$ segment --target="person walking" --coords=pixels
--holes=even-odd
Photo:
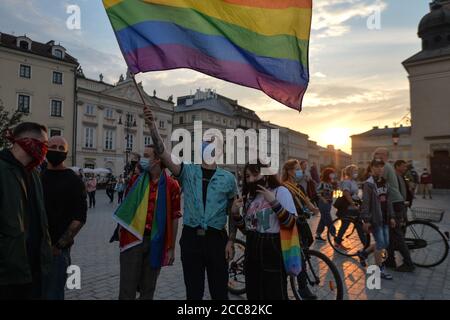
[[[44,282],[44,295],[45,299],[54,300],[64,300],[64,293],[67,277],[67,269],[71,264],[71,258],[70,251],[76,236],[86,222],[87,202],[85,186],[80,177],[70,169],[65,166],[64,161],[66,160],[69,146],[66,140],[60,136],[53,136],[49,141],[49,149],[47,154],[48,166],[42,177],[42,183],[44,194],[45,205],[49,227],[49,231],[52,245],[53,257],[52,266],[49,273]]]
[[[383,160],[379,159],[373,159],[367,170],[367,179],[363,185],[363,197],[361,209],[361,217],[364,222],[363,226],[366,233],[371,233],[375,240],[375,244],[371,244],[367,249],[358,252],[358,256],[363,267],[367,266],[366,260],[370,253],[374,253],[376,265],[380,268],[380,275],[382,279],[391,280],[393,279],[392,275],[387,272],[384,265],[384,256],[389,244],[389,227],[395,228],[395,220],[392,216],[392,210],[389,206],[388,191],[388,187],[386,181],[383,177],[383,172],[385,164]]]
[[[228,300],[228,262],[234,257],[234,242],[236,234],[235,227],[230,216],[230,212],[233,201],[238,192],[236,179],[232,173],[218,167],[215,159],[220,156],[214,145],[223,145],[223,141],[214,140],[210,137],[194,148],[198,150],[201,146],[201,164],[175,163],[172,159],[172,155],[168,152],[158,131],[153,113],[149,108],[144,107],[144,118],[149,128],[154,147],[155,153],[178,180],[181,184],[184,200],[183,228],[180,243],[184,280],[186,288],[186,295],[188,300],[203,300],[204,290],[205,270],[208,277],[209,290],[213,300]],[[229,236],[226,231],[227,218],[228,222]],[[216,154],[212,155],[213,149]]]
[[[86,184],[86,188],[89,198],[89,208],[95,208],[96,202],[95,193],[96,195],[97,183],[97,179],[96,179],[94,174],[92,173],[87,179]]]
[[[427,168],[424,168],[423,172],[420,177],[420,181],[423,197],[423,199],[426,199],[426,195],[430,196],[429,197],[429,199],[432,199],[431,191],[432,187],[432,178],[430,173],[429,173]]]
[[[126,186],[125,181],[122,175],[120,175],[117,183],[115,187],[115,191],[117,191],[118,195],[118,204],[121,204],[123,200],[123,197],[125,189]]]
[[[106,193],[110,200],[110,204],[114,202],[114,196],[116,184],[116,178],[112,175],[110,175],[106,187]]]
[[[43,298],[42,282],[50,270],[52,259],[51,243],[49,234],[41,181],[36,169],[44,160],[48,149],[47,128],[37,123],[25,122],[16,126],[12,132],[7,131],[6,138],[11,142],[12,148],[0,150],[0,300],[10,299],[14,300],[39,299]]]
[[[333,194],[335,187],[336,174],[334,168],[326,168],[322,173],[320,182],[317,188],[317,190],[319,197],[318,205],[320,212],[320,220],[316,230],[316,235],[315,239],[321,241],[326,241],[321,236],[326,227],[331,233],[331,234],[335,236],[336,231],[334,226],[332,222],[331,212],[333,200]]]

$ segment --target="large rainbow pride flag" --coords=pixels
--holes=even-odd
[[[308,53],[312,11],[312,0],[103,0],[104,5],[121,49],[130,70],[134,74],[142,72],[167,70],[179,68],[189,68],[234,83],[261,90],[274,99],[294,109],[301,110],[302,100],[309,82]]]

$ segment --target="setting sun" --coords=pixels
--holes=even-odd
[[[344,128],[330,128],[323,133],[321,137],[322,142],[323,141],[327,141],[328,144],[332,144],[337,148],[344,149],[348,149],[350,145],[350,133],[348,129]]]

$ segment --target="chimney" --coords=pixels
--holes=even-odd
[[[375,130],[380,128],[378,126],[374,126],[373,129]]]

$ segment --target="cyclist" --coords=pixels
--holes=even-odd
[[[367,179],[363,186],[363,199],[361,209],[361,217],[364,222],[364,228],[365,232],[372,233],[376,243],[371,245],[366,250],[358,251],[358,256],[363,267],[367,266],[366,260],[369,254],[374,252],[376,265],[380,268],[382,279],[393,280],[393,276],[386,272],[383,257],[389,245],[389,225],[395,228],[395,221],[392,216],[393,210],[390,206],[388,196],[388,186],[383,176],[383,172],[385,164],[383,160],[379,159],[373,159],[367,170]]]
[[[288,189],[281,185],[276,175],[261,175],[261,169],[267,167],[259,162],[255,164],[247,164],[244,169],[243,186],[243,196],[235,200],[231,210],[233,218],[238,228],[246,232],[245,271],[245,279],[247,296],[248,300],[287,300],[287,276],[281,251],[280,228],[294,228],[297,212],[292,197]],[[243,208],[243,217],[239,212],[239,208]]]
[[[338,210],[337,215],[339,218],[343,218],[347,216],[355,217],[359,217],[359,204],[361,200],[358,194],[359,193],[359,189],[357,181],[358,175],[358,167],[355,165],[349,165],[343,169],[342,174],[343,181],[341,183],[341,189],[343,193],[343,196],[348,204],[346,208],[341,210]],[[335,248],[340,250],[347,251],[351,249],[342,244],[343,237],[351,222],[347,220],[343,220],[342,224],[339,230],[335,239]],[[362,222],[356,220],[355,225],[359,237],[364,246],[366,242],[366,236],[362,227]]]
[[[313,205],[298,182],[299,171],[301,173],[301,167],[299,161],[294,159],[293,160],[289,160],[284,164],[282,172],[282,182],[284,185],[290,192],[293,198],[297,213],[298,213],[297,225],[299,229],[301,244],[303,248],[307,248],[312,244],[314,240],[309,226],[307,220],[310,216],[310,212],[319,213],[319,209]],[[317,296],[312,293],[309,288],[307,282],[306,263],[302,260],[302,270],[297,279],[299,288],[298,293],[305,300],[316,300]]]

